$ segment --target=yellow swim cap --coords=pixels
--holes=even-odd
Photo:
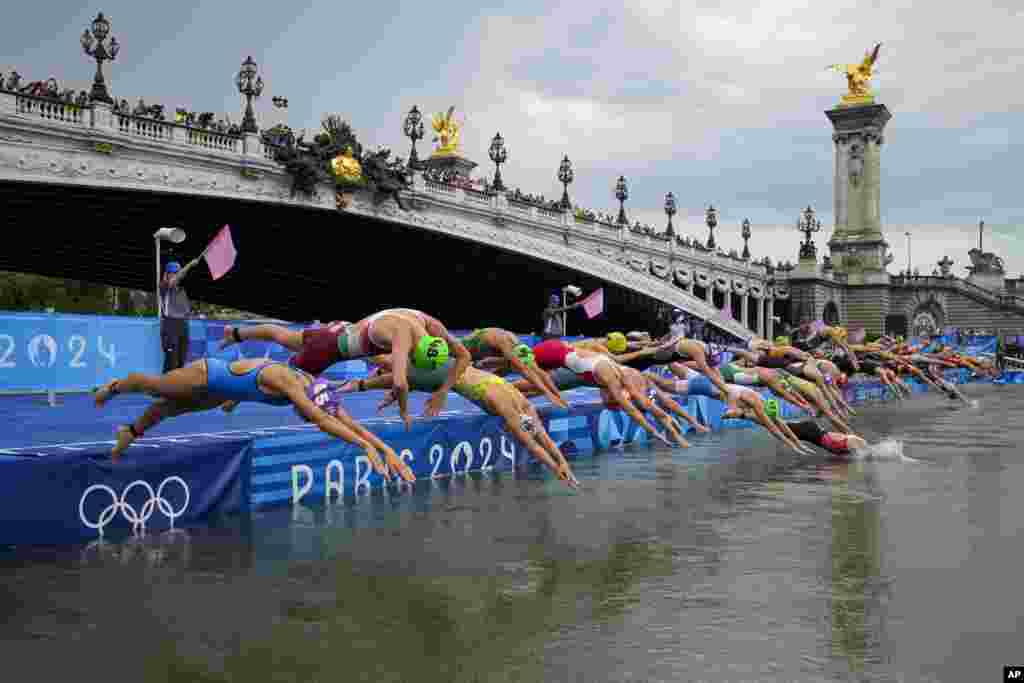
[[[606,344],[608,348],[612,353],[617,354],[624,352],[628,347],[628,343],[626,338],[621,332],[612,332],[607,335],[606,340]]]

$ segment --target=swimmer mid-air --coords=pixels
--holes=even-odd
[[[276,325],[257,325],[249,327],[225,327],[221,348],[250,339],[276,342],[297,353],[289,360],[290,364],[313,375],[320,375],[329,367],[338,362],[389,353],[394,356],[394,372],[400,412],[407,428],[412,424],[407,409],[408,390],[407,371],[410,360],[437,365],[444,364],[452,351],[456,359],[445,382],[431,397],[424,411],[424,417],[435,417],[443,409],[448,392],[471,362],[471,355],[462,343],[452,337],[445,326],[435,318],[414,309],[386,309],[355,323],[337,322],[321,328],[308,328],[300,332]]]
[[[301,417],[317,426],[321,431],[363,448],[376,471],[386,479],[391,479],[387,466],[394,467],[408,482],[415,479],[411,471],[392,449],[371,432],[360,425],[340,407],[331,415],[317,405],[318,393],[324,386],[307,373],[279,362],[253,359],[228,362],[213,357],[194,361],[184,367],[159,376],[135,373],[110,382],[95,391],[95,404],[100,408],[116,394],[144,393],[161,399],[149,406],[143,415],[133,423],[120,427],[117,432],[117,442],[111,453],[113,462],[117,462],[121,454],[135,439],[166,418],[213,409],[228,401],[250,401],[283,406],[292,405]],[[387,465],[379,458],[378,451],[384,453]]]

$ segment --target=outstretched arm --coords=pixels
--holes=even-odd
[[[169,283],[170,287],[177,287],[185,277],[199,262],[201,257],[197,257],[188,263],[172,276]]]
[[[444,383],[434,392],[428,401],[423,416],[430,417],[437,416],[445,405],[448,393],[455,385],[472,362],[471,355],[464,345],[450,334],[445,326],[439,322],[431,319],[428,323],[426,328],[428,333],[444,339],[450,349],[455,355],[455,362],[452,366]]]

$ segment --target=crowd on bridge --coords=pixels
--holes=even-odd
[[[911,394],[910,378],[964,403],[967,398],[943,376],[946,368],[966,368],[975,373],[995,376],[999,372],[989,359],[970,357],[929,338],[914,347],[900,338],[884,337],[870,344],[841,327],[809,324],[800,327],[797,338],[754,339],[727,347],[681,335],[678,327],[657,340],[645,332],[610,332],[604,337],[571,342],[551,337],[531,347],[509,330],[490,326],[456,339],[437,318],[413,309],[386,309],[356,322],[340,321],[299,331],[272,324],[225,327],[222,349],[249,339],[277,343],[294,352],[288,363],[258,359],[227,361],[211,355],[159,376],[134,373],[95,390],[98,407],[119,394],[144,393],[158,398],[137,420],[118,429],[114,460],[139,437],[165,418],[217,408],[230,412],[243,400],[291,407],[322,431],[364,449],[375,470],[389,482],[395,474],[411,482],[415,475],[394,449],[345,411],[346,397],[357,392],[380,392],[380,410],[395,403],[408,429],[412,424],[408,403],[410,391],[430,393],[422,418],[438,417],[451,390],[503,421],[503,427],[568,486],[579,486],[570,464],[551,438],[530,397],[543,396],[558,407],[569,408],[561,393],[579,387],[596,387],[606,408],[626,413],[653,438],[672,446],[689,447],[676,418],[689,422],[698,433],[708,430],[679,404],[687,397],[702,396],[725,403],[724,419],[746,419],[761,426],[793,452],[805,454],[815,446],[835,454],[850,454],[870,447],[852,428],[856,414],[841,390],[856,374],[877,379],[901,402]],[[363,358],[376,368],[367,379],[334,382],[322,376],[333,364]],[[807,411],[808,417],[797,420],[782,419],[781,400]]]

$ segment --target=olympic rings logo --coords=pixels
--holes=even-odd
[[[148,482],[137,480],[127,485],[119,497],[112,487],[101,484],[94,484],[87,488],[80,499],[79,508],[80,518],[84,526],[98,531],[103,537],[105,527],[109,525],[120,511],[135,533],[145,529],[146,524],[157,510],[169,519],[173,529],[175,520],[183,515],[190,502],[190,489],[184,480],[177,476],[170,476],[163,481],[155,491]],[[85,512],[85,503],[91,493],[103,491],[110,496],[112,502],[100,512],[99,516],[93,521],[87,518]],[[184,492],[184,501],[179,510],[175,510],[170,502],[163,496],[165,488],[170,483],[178,483]],[[148,493],[148,498],[138,510],[127,500],[130,492],[138,487]]]

